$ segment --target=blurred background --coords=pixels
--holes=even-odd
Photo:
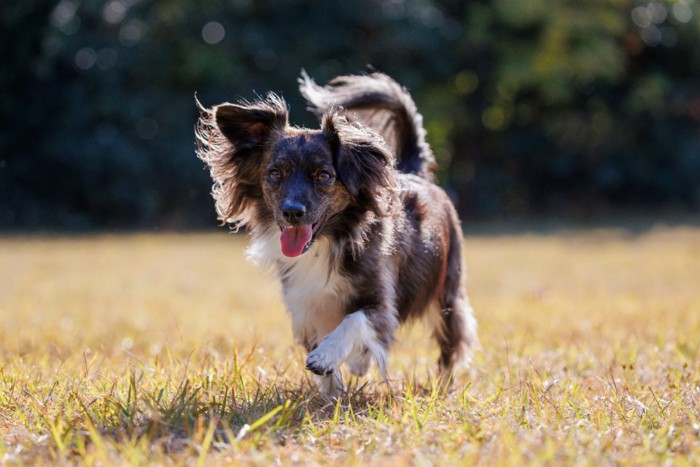
[[[387,73],[409,88],[424,116],[430,142],[440,162],[439,181],[452,193],[463,219],[526,218],[545,216],[588,218],[629,213],[698,213],[700,202],[700,16],[697,1],[565,0],[391,0],[322,1],[302,0],[166,0],[2,0],[0,16],[0,231],[132,229],[193,229],[216,227],[208,173],[194,154],[195,94],[207,106],[277,91],[290,103],[292,123],[316,126],[299,95],[296,80],[303,68],[321,84],[336,75],[376,69]]]

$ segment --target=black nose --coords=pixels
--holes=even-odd
[[[306,213],[306,207],[301,203],[290,201],[284,203],[281,207],[283,217],[288,221],[292,222],[297,221],[301,221],[304,217]]]

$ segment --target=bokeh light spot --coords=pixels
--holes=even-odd
[[[51,12],[50,19],[51,24],[55,27],[61,29],[67,26],[74,18],[78,6],[76,2],[71,0],[61,0]]]
[[[145,23],[142,21],[134,19],[126,22],[120,31],[119,36],[120,43],[125,46],[130,47],[136,45],[143,37],[145,33]]]
[[[640,33],[643,41],[649,46],[657,46],[661,42],[662,38],[661,32],[656,26],[652,25],[651,26],[644,28]]]
[[[225,29],[221,23],[214,21],[212,21],[204,25],[202,29],[202,37],[205,42],[211,45],[215,45],[223,40],[225,36]]]
[[[75,59],[75,63],[78,68],[82,70],[87,70],[93,67],[97,60],[97,55],[93,48],[86,47],[81,49],[76,52]]]
[[[458,93],[462,95],[467,95],[473,93],[477,89],[479,82],[477,75],[473,72],[469,71],[462,71],[455,76],[454,83],[455,87]]]
[[[103,17],[106,22],[112,24],[116,24],[122,21],[126,15],[127,11],[127,8],[125,4],[118,0],[112,0],[106,4],[103,10]]]
[[[485,127],[492,131],[496,131],[505,128],[507,121],[507,116],[505,111],[500,107],[495,106],[491,106],[484,111],[482,115],[482,121]]]
[[[687,23],[691,20],[693,16],[693,12],[689,5],[685,2],[681,2],[673,4],[672,11],[673,15],[678,21],[683,23]]]
[[[637,26],[641,28],[645,28],[650,25],[652,20],[650,16],[647,8],[639,6],[633,9],[631,13],[631,17],[633,21]]]
[[[678,35],[676,31],[671,27],[661,27],[662,40],[662,44],[668,47],[672,47],[677,44],[678,39]]]
[[[647,10],[651,21],[657,24],[663,23],[666,19],[667,15],[667,11],[665,6],[658,2],[652,2],[647,6]]]

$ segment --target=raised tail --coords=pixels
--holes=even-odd
[[[397,169],[405,173],[415,174],[433,180],[433,172],[436,164],[434,155],[425,139],[426,132],[423,126],[423,119],[409,93],[389,76],[377,72],[367,75],[355,75],[341,76],[334,79],[326,86],[319,86],[303,71],[299,80],[301,93],[309,103],[309,109],[320,116],[331,110],[341,114],[350,121],[364,124],[380,134],[395,152],[397,159]]]

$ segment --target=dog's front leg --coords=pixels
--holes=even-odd
[[[377,312],[369,314],[363,310],[359,310],[346,316],[336,329],[323,338],[316,348],[309,353],[305,368],[322,377],[321,388],[325,393],[337,392],[332,386],[339,381],[342,388],[342,380],[340,376],[340,365],[351,357],[355,358],[368,352],[376,362],[383,376],[386,377],[386,362],[389,339],[378,332],[378,324],[384,330],[384,334],[392,332],[398,324],[396,318],[391,315],[384,314],[382,316]],[[332,382],[327,378],[333,378]]]
[[[315,375],[315,382],[320,392],[327,396],[334,398],[338,398],[344,394],[344,385],[342,375],[339,369],[337,369],[328,375]]]

